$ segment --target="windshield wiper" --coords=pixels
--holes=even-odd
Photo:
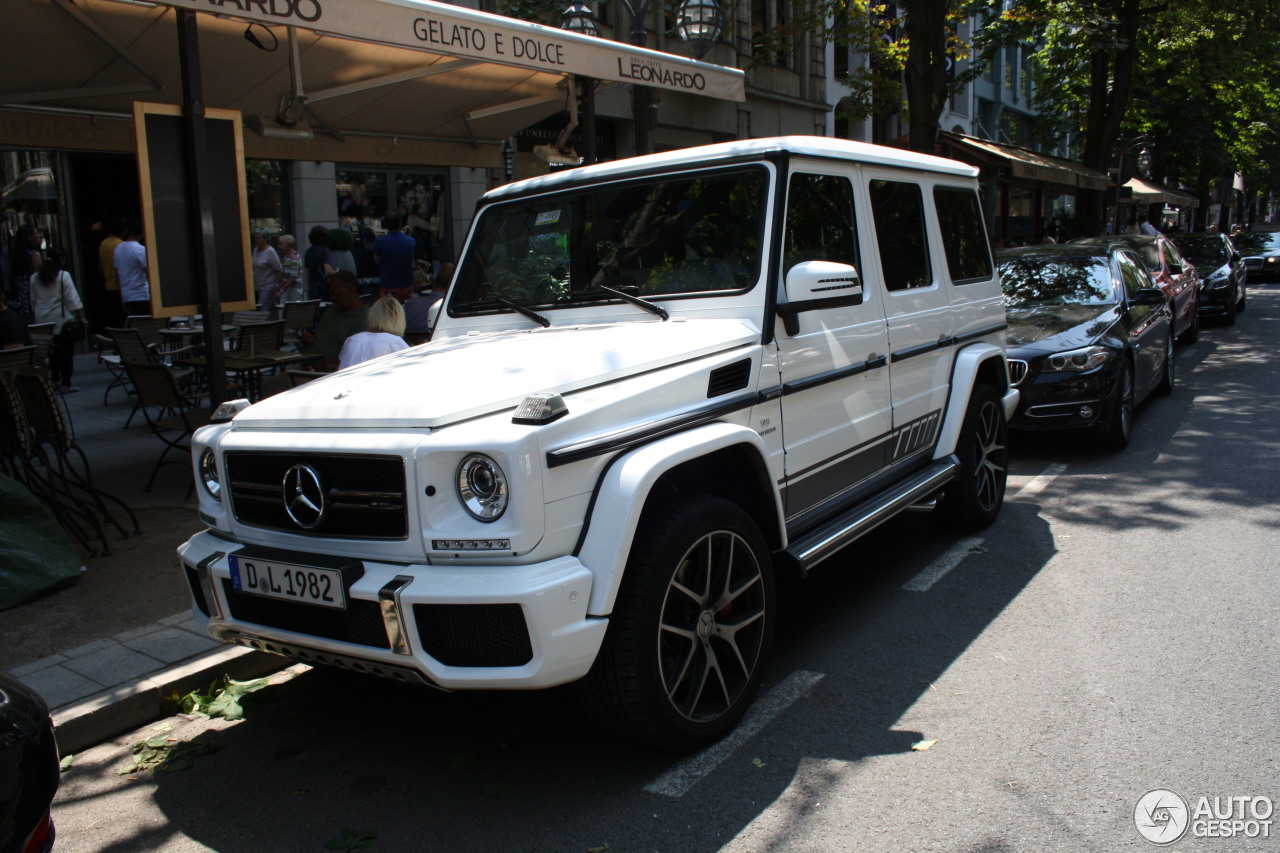
[[[466,310],[490,303],[496,303],[515,311],[528,318],[538,323],[544,328],[550,326],[550,321],[544,316],[524,306],[501,297],[495,296],[488,297],[464,303],[457,306],[460,310]]]
[[[665,309],[655,303],[632,295],[617,289],[603,285],[597,285],[595,289],[606,292],[636,306],[640,307],[649,312],[655,314],[665,321],[669,319],[669,314]]]

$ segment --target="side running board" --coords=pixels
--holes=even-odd
[[[912,507],[943,487],[957,475],[959,460],[954,454],[932,463],[927,467],[853,507],[811,531],[791,541],[785,552],[797,561],[803,571],[807,572],[855,540],[900,512]]]

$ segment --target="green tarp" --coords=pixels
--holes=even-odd
[[[25,486],[12,478],[0,474],[0,610],[12,608],[77,579],[81,570],[80,557],[49,508],[37,500]]]

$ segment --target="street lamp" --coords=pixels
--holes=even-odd
[[[677,10],[677,33],[682,40],[692,44],[697,57],[701,58],[720,37],[723,31],[723,15],[717,0],[682,0]],[[633,85],[633,118],[636,154],[651,154],[652,147],[649,127],[651,103],[648,86]],[[592,9],[580,0],[573,0],[563,13],[561,28],[590,35],[599,34]],[[647,35],[645,24],[650,0],[640,0],[635,4],[627,0],[619,0],[631,15],[630,44],[642,47],[646,45]],[[588,113],[593,124],[594,112],[592,107]]]

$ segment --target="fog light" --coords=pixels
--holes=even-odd
[[[1081,419],[1090,419],[1094,416],[1095,412],[1092,406],[1086,405],[1081,405],[1078,411],[1078,414]]]
[[[510,539],[464,539],[452,540],[447,539],[443,540],[432,540],[434,550],[449,551],[474,551],[497,550],[510,550]]]

